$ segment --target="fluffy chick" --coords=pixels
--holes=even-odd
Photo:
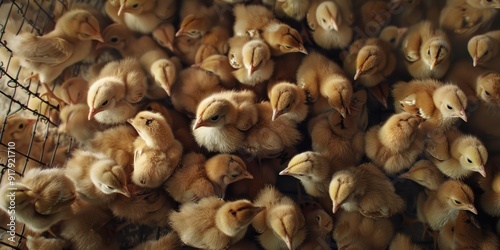
[[[254,86],[267,80],[270,78],[273,72],[275,63],[271,58],[271,51],[268,45],[262,40],[258,39],[254,39],[244,44],[241,51],[242,55],[242,61],[243,67],[234,71],[233,70],[233,74],[238,81],[243,84],[251,86]]]
[[[199,47],[195,57],[195,63],[200,63],[210,56],[213,55],[226,55],[229,49],[228,41],[230,37],[229,31],[223,27],[219,26],[214,26],[216,27],[211,28],[207,34],[203,36],[200,47]]]
[[[410,168],[424,149],[424,134],[418,127],[423,121],[421,118],[406,112],[392,115],[383,125],[378,125],[370,128],[366,134],[365,141],[365,150],[367,157],[382,168],[387,174],[396,174],[406,169]]]
[[[477,211],[474,205],[474,195],[470,187],[458,180],[447,180],[435,191],[428,192],[428,197],[422,191],[418,197],[417,206],[417,215],[420,221],[429,225],[432,230],[440,230],[447,222],[455,220],[460,210],[467,210],[477,215]]]
[[[492,31],[472,37],[469,41],[467,47],[469,54],[472,58],[474,67],[478,66],[486,68],[492,70],[497,70],[500,66],[500,58],[499,60],[498,55],[500,48],[500,30],[495,30],[497,31]]]
[[[233,27],[233,32],[235,36],[246,36],[254,33],[257,31],[262,29],[273,20],[274,17],[273,12],[262,5],[257,5],[255,4],[247,5],[240,4],[235,6],[233,10],[235,18],[235,21]]]
[[[307,13],[310,2],[310,0],[302,0],[304,1],[296,0],[280,0],[275,2],[274,9],[274,14],[279,18],[284,18],[286,17],[291,18],[297,21],[302,21],[305,17]]]
[[[399,174],[399,178],[403,178],[411,180],[426,188],[430,190],[437,190],[440,185],[445,181],[445,177],[439,169],[434,164],[434,163],[428,160],[420,160],[413,164],[413,166],[406,172],[400,175]]]
[[[391,242],[388,249],[391,250],[403,249],[414,250],[423,250],[420,246],[413,243],[410,237],[402,233],[397,233],[391,241]]]
[[[488,249],[498,249],[500,246],[500,242],[497,235],[492,232],[488,230],[483,229],[475,217],[467,211],[461,210],[458,214],[454,224],[454,228],[453,247],[465,248]]]
[[[347,78],[341,68],[334,62],[318,52],[311,52],[304,59],[297,72],[297,84],[306,91],[308,102],[316,103],[321,98],[325,98],[330,106],[337,111],[344,117],[351,112],[349,106],[353,92],[352,84]]]
[[[131,126],[127,124],[121,125],[109,128],[101,132],[97,132],[93,139],[90,140],[89,145],[89,150],[97,153],[101,153],[114,160],[118,165],[122,166],[126,169],[128,173],[132,172],[132,166],[134,158],[134,148],[133,143],[138,135],[135,129]]]
[[[489,215],[498,217],[500,214],[500,206],[498,205],[500,200],[500,174],[497,172],[493,173],[488,173],[488,177],[484,184],[485,186],[483,188],[484,192],[481,196],[480,204],[484,211]],[[497,166],[488,162],[487,168],[493,170]]]
[[[64,239],[48,238],[41,236],[36,237],[29,235],[28,235],[26,239],[26,246],[30,249],[68,249],[70,246],[70,242]]]
[[[149,240],[142,243],[134,247],[133,250],[153,250],[157,249],[174,250],[179,248],[182,247],[182,243],[180,240],[178,235],[174,232],[170,232],[165,235],[160,237],[156,240]]]
[[[245,137],[244,131],[248,130],[258,122],[258,111],[255,105],[255,94],[251,91],[225,91],[213,94],[202,100],[198,106],[196,113],[196,119],[193,126],[193,135],[200,146],[205,147],[208,151],[212,152],[229,153],[237,151]]]
[[[130,194],[127,188],[127,176],[123,167],[118,165],[115,161],[101,154],[80,150],[75,150],[66,164],[65,170],[67,177],[74,183],[79,198],[95,205],[104,205],[110,203],[118,194],[130,197]]]
[[[99,24],[95,16],[89,11],[82,9],[74,9],[67,12],[59,18],[53,31],[52,31],[40,37],[28,32],[24,32],[15,37],[15,39],[9,42],[9,47],[15,56],[19,58],[22,66],[36,72],[33,77],[37,77],[43,83],[50,83],[58,77],[64,69],[84,59],[90,54],[93,49],[92,40],[102,41]]]
[[[230,202],[226,202],[215,197],[202,198],[198,203],[186,203],[181,206],[178,212],[174,211],[169,215],[170,223],[173,230],[176,231],[182,241],[187,245],[198,248],[211,249],[224,249],[237,242],[243,238],[249,225],[257,214],[261,213],[264,208],[256,205],[247,200],[239,200]],[[198,232],[204,232],[202,235]]]
[[[302,244],[306,237],[306,230],[305,219],[298,205],[290,198],[281,193],[272,186],[267,186],[261,190],[259,194],[254,201],[254,205],[264,207],[267,209],[257,215],[252,222],[253,227],[261,234],[257,237],[261,245],[265,249],[287,249],[291,250],[296,249]]]
[[[333,230],[333,220],[330,216],[326,211],[322,209],[320,205],[313,202],[309,202],[301,202],[300,206],[305,219],[306,224],[308,229],[307,237],[300,247],[305,250],[311,250],[315,249],[319,245],[328,248],[327,240],[328,236]]]
[[[282,116],[294,121],[299,122],[303,121],[306,117],[308,113],[308,108],[306,104],[306,96],[304,91],[300,87],[295,84],[289,82],[283,81],[274,84],[271,89],[269,94],[269,98],[271,105],[273,108],[273,114],[272,119],[273,121]]]
[[[110,125],[124,123],[128,119],[134,116],[137,112],[137,103],[141,101],[146,94],[147,84],[146,74],[142,69],[140,63],[135,59],[131,58],[127,58],[119,61],[114,61],[106,64],[95,81],[90,86],[87,99],[87,103],[90,109],[88,119],[94,118],[101,123]]]
[[[206,160],[203,155],[194,153],[189,153],[184,156],[182,166],[174,172],[174,173],[167,181],[164,186],[166,191],[177,201],[181,203],[190,202],[196,202],[204,197],[216,196],[222,198],[225,196],[225,191],[228,184],[244,179],[252,179],[253,177],[246,169],[246,165],[241,158],[235,155],[225,154],[218,154]]]
[[[78,104],[62,107],[60,114],[60,123],[57,129],[58,133],[69,135],[77,141],[82,143],[86,142],[94,137],[95,133],[102,130],[102,126],[100,126],[98,122],[93,119],[89,121],[88,119],[89,107],[85,104]]]
[[[382,29],[378,37],[378,38],[387,42],[391,44],[393,48],[393,49],[397,49],[400,47],[402,39],[408,30],[407,28],[401,27],[402,28],[393,25],[389,25]]]
[[[214,54],[204,59],[201,63],[192,66],[198,68],[205,70],[207,73],[216,75],[219,79],[221,85],[228,89],[232,89],[232,88],[236,87],[237,81],[235,77],[232,73],[233,69],[231,65],[227,56],[223,55]]]
[[[375,218],[386,218],[403,211],[405,207],[405,203],[403,199],[395,193],[395,189],[388,177],[372,163],[366,163],[355,167],[351,167],[335,172],[331,180],[329,187],[329,194],[332,201],[332,212],[335,213],[341,208],[349,212],[358,211],[366,217]]]
[[[152,188],[158,187],[171,176],[180,163],[183,148],[181,143],[175,139],[170,126],[162,115],[149,111],[141,111],[132,119],[127,120],[135,129],[140,136],[134,142],[134,170],[132,174],[131,179],[135,184],[143,187]]]
[[[265,26],[262,32],[262,37],[269,46],[273,56],[280,56],[287,53],[294,53],[298,52],[306,54],[308,53],[301,36],[297,30],[284,23],[281,23],[277,21],[273,21]]]
[[[438,79],[442,78],[446,73],[450,65],[451,49],[451,44],[449,39],[445,32],[437,28],[429,21],[422,21],[410,27],[405,37],[402,42],[402,50],[407,70],[412,77],[420,79],[432,77]]]

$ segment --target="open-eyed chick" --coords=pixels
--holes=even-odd
[[[378,38],[387,42],[391,44],[394,49],[398,49],[400,47],[402,39],[408,30],[407,28],[399,27],[393,25],[389,25],[382,29],[378,37]]]
[[[185,203],[180,207],[179,211],[173,211],[169,216],[171,228],[177,232],[182,242],[189,246],[207,249],[224,249],[237,242],[243,238],[251,221],[265,208],[256,205],[247,200],[238,200],[230,202],[226,202],[215,197],[202,198],[198,203]],[[204,232],[202,235],[198,232]]]

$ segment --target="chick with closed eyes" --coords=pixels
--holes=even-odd
[[[182,242],[189,246],[206,249],[224,249],[241,240],[244,236],[250,223],[251,223],[255,216],[262,212],[264,208],[256,205],[247,200],[238,200],[230,202],[226,202],[215,197],[208,197],[200,200],[198,203],[186,203],[181,206],[178,212],[174,210],[169,216],[170,224],[173,230],[177,232]],[[202,235],[198,232],[204,232]]]
[[[208,159],[206,159],[203,155],[192,152],[185,155],[183,159],[184,164],[168,179],[164,186],[167,191],[175,200],[181,203],[188,202],[195,202],[204,197],[216,196],[224,199],[226,187],[232,183],[244,179],[253,179],[253,177],[246,169],[246,165],[242,159],[236,155],[224,154],[218,154]],[[190,159],[194,159],[193,163]]]
[[[281,23],[277,21],[272,21],[263,28],[262,35],[263,40],[269,45],[271,52],[272,56],[280,56],[287,53],[295,53],[299,52],[305,54],[309,53],[305,47],[301,36],[297,30],[284,23]]]
[[[406,112],[393,115],[382,125],[378,125],[370,128],[366,134],[365,141],[365,150],[367,157],[389,174],[396,174],[406,169],[410,168],[424,149],[424,133],[419,127],[423,120],[421,118]]]
[[[306,117],[308,113],[308,108],[306,104],[306,96],[304,91],[300,87],[295,84],[288,82],[285,81],[281,82],[275,83],[270,90],[269,97],[270,102],[273,109],[273,114],[272,119],[273,121],[282,116],[286,117],[297,122],[303,121]]]
[[[486,68],[492,70],[497,70],[500,66],[500,60],[497,55],[498,55],[500,48],[500,30],[496,30],[494,31],[490,31],[483,34],[477,35],[471,38],[468,42],[467,47],[469,54],[472,58],[474,67],[478,66]]]
[[[223,27],[219,26],[215,26],[202,38],[200,47],[199,47],[195,57],[195,63],[199,64],[212,55],[226,55],[229,49],[228,41],[230,37],[229,31]]]
[[[413,164],[411,168],[406,172],[399,175],[399,178],[403,178],[411,180],[426,188],[430,190],[436,190],[444,182],[446,177],[441,172],[434,163],[428,160],[420,160]]]
[[[134,142],[134,170],[131,177],[132,182],[141,187],[154,188],[161,186],[173,173],[180,163],[183,148],[181,143],[175,139],[170,126],[162,115],[149,111],[141,111],[132,119],[127,120],[134,128],[138,132],[139,136]]]
[[[308,7],[310,3],[310,0],[301,1],[299,0],[280,0],[275,2],[274,7],[274,14],[279,18],[284,18],[286,17],[291,18],[297,21],[302,21],[305,17],[307,13]]]
[[[145,97],[147,88],[147,81],[146,74],[137,60],[132,58],[128,58],[118,61],[114,61],[106,64],[95,81],[90,86],[87,99],[87,103],[90,109],[88,119],[94,118],[99,122],[104,124],[113,125],[123,123],[128,119],[134,116],[137,112],[137,104]]]
[[[234,71],[233,70],[233,74],[238,81],[243,84],[251,86],[254,86],[267,80],[270,78],[273,72],[275,64],[271,57],[271,52],[269,46],[262,40],[258,39],[254,39],[244,44],[241,51],[242,55],[242,67]]]
[[[231,89],[237,86],[237,81],[235,77],[232,73],[234,69],[231,65],[227,56],[223,55],[214,54],[206,58],[199,64],[192,65],[192,67],[199,68],[205,70],[207,73],[216,75],[219,79],[221,85],[228,89]]]

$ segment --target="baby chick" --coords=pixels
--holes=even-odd
[[[290,198],[281,193],[272,186],[267,186],[261,190],[254,202],[254,205],[264,207],[267,209],[257,215],[252,222],[253,227],[261,234],[257,237],[263,248],[268,250],[273,249],[290,249],[288,250],[298,249],[305,239],[306,237],[306,231],[305,219],[298,205]]]
[[[256,205],[247,200],[239,200],[230,202],[226,202],[215,197],[202,198],[198,203],[186,203],[181,206],[178,212],[174,211],[169,215],[170,223],[173,230],[176,231],[183,243],[189,246],[206,249],[224,249],[237,242],[243,238],[249,225],[257,214],[265,209]],[[204,232],[202,235],[198,232]]]
[[[92,204],[101,205],[107,204],[113,200],[119,194],[130,197],[130,194],[127,188],[127,176],[122,166],[120,166],[114,161],[101,154],[80,150],[79,149],[74,151],[70,159],[67,161],[65,170],[68,177],[74,183],[79,198]]]
[[[297,72],[297,84],[306,91],[308,102],[317,102],[319,98],[325,98],[331,107],[339,112],[345,118],[350,112],[349,104],[350,104],[353,91],[352,85],[345,75],[341,68],[334,62],[318,52],[310,52],[303,61]]]
[[[134,247],[133,250],[153,250],[158,249],[173,250],[178,249],[182,247],[182,243],[179,238],[179,237],[175,232],[171,231],[165,235],[160,237],[156,240],[149,240],[142,243]]]
[[[201,63],[191,66],[205,70],[207,73],[216,75],[219,79],[221,85],[228,89],[232,89],[236,87],[237,81],[233,73],[233,69],[231,65],[227,56],[223,55],[214,54],[205,58]]]
[[[351,41],[353,36],[353,32],[352,25],[354,21],[354,16],[352,10],[352,5],[351,1],[341,0],[313,0],[309,6],[306,18],[313,39],[316,44],[322,48],[327,50],[347,47]]]
[[[42,169],[41,168],[28,170],[20,182],[11,182],[0,187],[0,208],[11,216],[15,215],[15,219],[20,222],[25,224],[28,228],[38,233],[50,230],[51,227],[57,223],[72,216],[73,212],[70,205],[75,201],[75,188],[73,184],[64,174],[60,169]],[[15,200],[15,205],[13,209],[11,200]]]
[[[500,60],[497,55],[498,55],[500,48],[500,30],[495,30],[497,31],[492,31],[472,37],[469,41],[467,47],[469,54],[473,60],[473,67],[480,66],[492,70],[498,70],[500,67]]]
[[[64,239],[48,238],[42,236],[34,237],[35,236],[28,235],[26,238],[26,246],[30,249],[68,249],[70,246],[70,242]]]
[[[173,174],[167,181],[165,185],[165,190],[177,201],[181,203],[190,202],[195,202],[204,197],[216,196],[223,198],[225,195],[225,191],[228,184],[244,179],[252,179],[253,177],[246,169],[246,165],[241,158],[235,155],[225,154],[218,154],[207,160],[203,155],[194,153],[189,153],[184,156],[183,165],[173,173]]]
[[[201,38],[195,39],[188,36],[178,36],[180,37],[175,37],[174,42],[174,54],[180,59],[183,64],[187,65],[191,65],[195,63],[195,60],[196,54],[198,50],[201,45]]]
[[[275,2],[274,7],[274,14],[279,18],[284,18],[286,17],[291,18],[297,21],[301,21],[305,18],[310,2],[310,0],[280,0]]]
[[[237,4],[233,10],[235,18],[233,28],[233,32],[235,36],[246,36],[251,34],[255,34],[259,30],[261,30],[268,24],[272,21],[274,17],[273,12],[262,5],[251,4],[249,5]]]
[[[306,201],[300,203],[301,209],[304,216],[307,227],[308,228],[307,237],[303,243],[301,244],[300,248],[306,250],[312,250],[319,246],[323,246],[326,250],[329,246],[327,242],[328,235],[332,232],[333,228],[333,221],[329,214],[324,210],[323,210],[319,204],[312,202]]]
[[[59,133],[66,134],[70,136],[79,142],[84,143],[93,138],[96,132],[102,131],[102,126],[100,126],[98,122],[93,119],[89,121],[88,119],[89,107],[85,104],[78,104],[74,105],[70,105],[62,108],[60,114],[60,123],[57,130]]]
[[[170,23],[163,23],[153,30],[153,31],[151,35],[156,42],[162,47],[168,49],[168,51],[174,53],[175,51],[174,45],[175,35],[175,27]]]
[[[180,163],[182,152],[182,144],[174,138],[171,128],[162,115],[149,111],[141,111],[132,119],[127,120],[136,130],[139,136],[134,142],[134,170],[131,177],[132,182],[139,186],[150,188],[154,188],[158,187],[166,180],[170,177]]]
[[[474,195],[470,187],[458,180],[447,180],[435,191],[428,192],[428,197],[422,191],[418,197],[417,206],[417,215],[420,221],[428,224],[432,230],[440,230],[447,222],[455,220],[460,210],[467,210],[477,215],[477,211],[474,205]]]
[[[406,83],[401,81],[393,86],[393,94],[395,102],[395,109],[400,111],[404,110],[425,119],[424,128],[428,131],[436,130],[441,131],[447,131],[460,117],[463,121],[467,121],[467,116],[465,112],[467,105],[467,98],[464,92],[457,86],[453,84],[444,84],[436,80],[431,79],[415,80]]]
[[[386,218],[403,211],[405,207],[405,203],[403,199],[395,193],[395,189],[388,177],[372,163],[366,163],[355,167],[351,167],[335,172],[331,180],[329,187],[329,194],[332,201],[332,212],[335,213],[341,208],[349,212],[358,211],[364,216],[372,218]]]
[[[463,210],[459,211],[453,227],[453,248],[457,247],[458,248],[493,249],[497,249],[500,247],[500,243],[497,235],[490,231],[483,229],[475,217],[467,211]]]
[[[410,27],[405,37],[402,42],[402,50],[407,70],[412,77],[420,79],[432,77],[438,79],[442,78],[446,73],[450,65],[451,48],[451,44],[449,39],[445,32],[437,28],[429,21],[422,21]]]
[[[147,82],[146,74],[142,69],[140,63],[135,59],[131,58],[127,58],[119,61],[114,61],[106,64],[95,81],[90,86],[87,99],[87,103],[90,109],[88,119],[95,118],[98,122],[111,125],[123,123],[128,119],[134,116],[137,112],[137,108],[136,104],[142,100],[146,94]]]
[[[18,35],[11,41],[9,41],[9,47],[14,55],[19,58],[22,66],[35,72],[31,78],[36,77],[43,83],[50,83],[58,77],[62,73],[64,69],[86,58],[90,54],[93,49],[92,40],[102,41],[99,24],[96,18],[89,11],[82,9],[74,9],[67,12],[59,18],[53,31],[41,36],[37,36],[31,33],[25,32]]]
[[[382,29],[378,37],[378,38],[387,42],[391,44],[393,48],[393,49],[397,49],[400,47],[402,39],[408,30],[407,28],[399,27],[393,25],[389,25]]]
[[[62,100],[68,104],[77,104],[86,103],[89,85],[88,81],[80,77],[73,77],[75,78],[70,78],[66,80],[62,83],[61,88],[55,88],[54,93]]]
[[[205,148],[210,152],[230,153],[237,151],[241,144],[245,138],[244,131],[248,130],[258,122],[258,111],[255,102],[255,94],[251,91],[247,90],[245,91],[225,91],[213,94],[202,100],[198,106],[196,113],[196,118],[193,128],[193,134],[199,145]],[[271,119],[272,114],[268,114],[268,119]]]
[[[273,56],[280,56],[287,53],[294,53],[299,52],[304,54],[308,53],[305,47],[301,36],[297,30],[284,23],[281,23],[277,21],[272,21],[264,27],[262,33],[262,37],[269,46]]]
[[[89,150],[97,153],[101,153],[114,160],[118,165],[122,166],[126,169],[128,173],[132,172],[132,166],[134,158],[134,148],[133,143],[138,135],[136,131],[133,127],[126,124],[121,125],[109,128],[101,132],[97,132],[94,137],[90,140],[89,145]]]
[[[391,250],[405,249],[410,250],[422,250],[422,248],[418,245],[412,242],[411,238],[407,235],[402,233],[397,233],[391,241],[391,242],[388,249]]]
[[[422,123],[423,119],[409,113],[406,112],[392,115],[383,125],[378,125],[370,128],[366,134],[365,141],[365,149],[367,157],[382,168],[387,174],[396,174],[406,169],[410,168],[424,149],[424,133],[419,129],[419,125]]]
[[[242,55],[242,67],[234,71],[233,70],[233,74],[238,81],[243,84],[251,86],[254,86],[267,80],[270,78],[273,72],[275,63],[271,58],[271,52],[269,46],[262,40],[258,39],[254,39],[244,44],[241,51]]]
[[[206,34],[202,38],[200,47],[199,47],[195,57],[195,63],[199,64],[207,58],[212,55],[226,55],[229,49],[228,41],[230,37],[229,31],[223,27],[219,26],[215,26]]]
[[[416,182],[420,185],[430,190],[437,190],[440,185],[444,182],[446,178],[438,168],[431,161],[427,160],[420,160],[413,164],[413,166],[406,172],[400,175],[399,174],[399,178],[405,178]]]
[[[286,81],[282,81],[274,84],[270,90],[269,97],[270,102],[273,109],[273,114],[272,119],[273,121],[277,119],[282,116],[290,120],[294,121],[299,122],[303,121],[306,117],[308,113],[308,108],[306,104],[306,96],[304,91],[300,87],[295,84]]]
[[[500,216],[500,208],[499,204],[500,198],[500,174],[496,170],[497,165],[489,161],[487,167],[490,170],[494,170],[494,173],[489,173],[485,181],[482,188],[484,192],[481,196],[480,204],[484,211],[488,214],[496,217]],[[491,160],[495,161],[497,157]]]

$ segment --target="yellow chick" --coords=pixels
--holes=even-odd
[[[127,169],[127,173],[132,172],[132,166],[134,158],[134,148],[133,143],[138,135],[135,129],[127,124],[124,124],[113,127],[107,129],[101,132],[96,133],[93,139],[90,140],[89,145],[89,150],[97,153],[101,153],[114,160],[118,165],[122,166]]]
[[[207,57],[201,63],[191,66],[205,70],[207,73],[216,75],[219,79],[221,85],[228,89],[232,89],[237,86],[237,81],[233,73],[233,69],[231,65],[227,56],[215,54]]]
[[[310,0],[276,0],[275,4],[274,5],[274,14],[279,18],[285,18],[285,17],[294,19],[295,20],[300,22],[304,19],[307,13],[310,2]]]
[[[41,233],[45,231],[50,231],[51,227],[62,220],[67,219],[74,215],[70,205],[75,201],[75,188],[72,182],[66,177],[61,169],[52,168],[54,169],[32,169],[26,172],[24,177],[18,182],[12,181],[0,187],[0,207],[3,211],[11,216],[14,216],[17,221],[23,223],[30,229],[37,233]],[[16,200],[13,207],[12,200]]]
[[[343,0],[313,0],[309,6],[309,9],[306,17],[308,26],[313,39],[316,44],[322,48],[327,50],[343,48],[347,47],[351,41],[354,33],[352,27],[354,20],[354,15],[352,11],[353,6],[351,1]]]
[[[321,98],[325,98],[330,106],[337,111],[345,118],[350,112],[349,106],[353,92],[353,88],[351,83],[347,78],[341,68],[334,62],[318,52],[311,52],[304,59],[297,72],[297,84],[306,91],[308,102],[316,103]]]
[[[305,54],[309,53],[305,47],[301,36],[297,30],[284,23],[281,23],[277,21],[272,21],[264,27],[262,33],[262,37],[269,46],[273,56],[280,56],[287,53],[294,53],[299,52]]]
[[[391,241],[391,242],[388,249],[391,250],[405,249],[412,250],[422,250],[422,247],[412,242],[411,238],[407,235],[402,233],[397,233]]]
[[[393,49],[397,49],[400,47],[402,39],[408,30],[408,28],[404,27],[398,27],[393,25],[389,25],[382,29],[378,37],[378,38],[391,44],[393,48]]]
[[[253,4],[247,5],[241,4],[237,4],[233,9],[235,19],[233,27],[233,34],[236,36],[244,36],[253,35],[260,30],[261,30],[274,19],[273,12],[269,9],[262,5]]]
[[[189,246],[206,249],[224,249],[237,242],[243,238],[247,230],[248,226],[252,221],[264,208],[256,205],[247,200],[239,200],[230,202],[226,202],[215,197],[202,198],[198,203],[186,203],[181,206],[178,212],[174,211],[169,215],[170,223],[173,230],[176,231],[183,243]],[[202,235],[198,232],[204,232]]]
[[[410,168],[424,149],[424,133],[419,127],[423,120],[421,118],[406,112],[392,115],[383,125],[378,125],[370,128],[366,134],[365,141],[365,150],[367,157],[389,174],[396,174],[406,169]]]
[[[435,191],[428,192],[428,197],[422,191],[418,197],[417,206],[417,215],[420,221],[429,225],[432,230],[440,230],[447,222],[455,220],[460,210],[467,210],[477,215],[477,211],[474,205],[474,195],[470,187],[458,180],[447,180]]]
[[[199,47],[195,57],[195,63],[199,64],[203,62],[204,60],[212,55],[225,55],[228,53],[229,47],[228,41],[230,37],[230,31],[221,26],[216,26],[211,28],[208,33],[203,36],[200,47]]]
[[[272,186],[267,186],[261,190],[254,202],[254,205],[265,207],[265,210],[257,215],[252,222],[253,226],[260,235],[257,238],[263,248],[268,250],[273,249],[290,249],[288,250],[298,249],[305,239],[307,230],[306,228],[305,219],[298,205],[290,198],[281,193]]]
[[[267,80],[270,79],[274,69],[275,64],[271,57],[271,51],[268,45],[262,40],[258,39],[254,39],[245,43],[241,49],[242,57],[242,67],[232,72],[237,80],[241,83],[245,85],[254,86]]]
[[[84,143],[93,138],[96,132],[103,130],[102,126],[100,126],[98,122],[93,119],[89,121],[88,119],[89,107],[85,104],[78,104],[74,105],[70,105],[62,108],[60,114],[60,123],[57,129],[58,133],[65,134],[70,136],[79,142]]]
[[[98,20],[89,11],[82,9],[73,9],[61,16],[57,22],[54,30],[42,36],[38,36],[28,32],[24,32],[18,35],[9,42],[9,49],[11,49],[14,56],[19,58],[22,66],[35,72],[30,78],[37,78],[43,83],[50,83],[58,77],[62,73],[64,69],[88,57],[93,49],[92,40],[102,41]]]
[[[258,122],[258,110],[255,103],[255,94],[251,91],[247,90],[245,91],[225,91],[213,94],[201,101],[197,108],[195,121],[193,125],[193,134],[199,145],[205,148],[210,152],[229,153],[237,151],[245,138],[244,132],[248,130]],[[268,117],[269,121],[272,118]]]
[[[331,180],[329,187],[329,194],[332,201],[332,212],[335,213],[341,208],[349,212],[359,211],[364,216],[372,218],[386,218],[403,211],[405,207],[405,203],[403,199],[395,193],[395,189],[388,177],[372,163],[366,163],[355,167],[351,167],[335,172]]]
[[[495,108],[500,107],[500,86],[498,83],[500,79],[500,73],[489,72],[484,74],[483,74],[478,77],[475,86],[476,94],[478,98],[488,106]]]
[[[160,187],[164,181],[168,179],[179,165],[181,160],[183,148],[181,143],[175,139],[170,126],[162,115],[149,111],[141,111],[135,117],[128,120],[140,136],[134,142],[134,170],[131,177],[132,182],[139,186],[150,188]]]
[[[119,61],[114,61],[105,65],[98,77],[90,86],[87,99],[87,103],[90,109],[88,119],[95,118],[98,122],[111,125],[123,123],[128,119],[134,116],[137,112],[137,103],[141,101],[146,94],[147,82],[146,74],[142,69],[140,63],[135,59],[131,58],[127,58]]]
[[[272,119],[273,121],[283,116],[290,120],[294,121],[299,122],[303,121],[306,117],[308,113],[308,108],[306,104],[306,96],[304,91],[300,87],[295,84],[285,81],[275,83],[271,89],[270,88],[269,98],[273,111]]]
[[[235,69],[241,69],[243,66],[243,56],[242,49],[243,47],[247,42],[252,40],[252,38],[248,36],[232,36],[228,41],[229,47],[228,56],[229,62],[232,68]]]
[[[422,21],[408,28],[408,32],[402,42],[402,51],[405,59],[405,63],[408,73],[414,78],[420,79],[432,77],[438,79],[442,78],[446,73],[449,68],[452,49],[450,40],[444,31],[437,28],[429,21]]]
[[[67,161],[65,170],[68,177],[74,183],[79,198],[92,204],[103,205],[110,203],[119,194],[130,198],[130,194],[127,188],[127,176],[123,167],[120,166],[114,161],[101,154],[80,150],[75,150],[69,160]]]
[[[469,41],[467,47],[469,54],[472,58],[474,67],[478,66],[486,68],[492,70],[497,70],[500,66],[500,60],[497,56],[499,52],[500,48],[500,30],[495,30],[497,31],[492,31],[472,37]]]
[[[437,190],[440,185],[444,182],[446,178],[438,168],[431,161],[427,160],[420,160],[413,164],[411,168],[406,172],[399,175],[399,178],[403,178],[411,180],[428,189],[433,191]]]
[[[253,179],[253,177],[246,169],[246,165],[242,159],[236,155],[224,154],[218,154],[206,160],[203,155],[194,153],[187,153],[183,159],[183,165],[178,169],[174,173],[167,181],[164,186],[166,191],[177,201],[181,203],[190,202],[196,202],[202,198],[206,197],[215,196],[222,198],[225,196],[225,191],[227,186],[232,183],[244,179]],[[201,158],[198,160],[193,160],[197,158]]]

